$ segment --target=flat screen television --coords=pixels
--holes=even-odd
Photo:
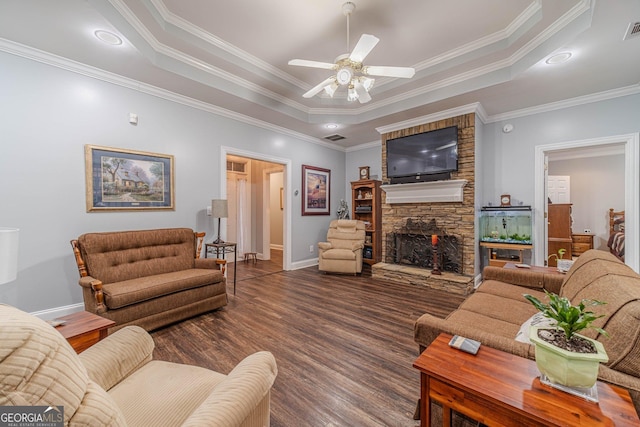
[[[458,130],[456,125],[446,128],[387,140],[386,147],[387,175],[391,183],[401,183],[431,181],[445,179],[450,179],[450,173],[458,170]]]

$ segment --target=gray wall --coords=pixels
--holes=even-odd
[[[2,98],[0,105],[0,198],[2,202],[0,225],[20,228],[18,280],[0,287],[0,301],[31,312],[78,304],[82,302],[76,267],[69,241],[85,232],[173,227],[190,227],[214,235],[213,223],[204,208],[220,194],[220,149],[223,145],[291,160],[293,188],[288,190],[292,201],[292,264],[313,263],[316,253],[309,253],[308,247],[324,239],[331,216],[300,216],[300,196],[293,197],[293,189],[300,189],[302,163],[332,170],[331,207],[334,211],[340,199],[344,198],[345,164],[344,152],[230,119],[175,102],[6,53],[0,53],[0,91]],[[84,144],[89,144],[175,155],[175,211],[111,212],[86,213],[85,202]],[[128,124],[130,112],[139,114],[138,126]]]
[[[484,175],[480,184],[484,189],[484,205],[488,202],[497,203],[501,194],[506,193],[528,205],[534,205],[534,151],[536,146],[569,141],[575,141],[640,132],[640,95],[636,94],[603,101],[486,124],[484,128],[482,162],[484,166]],[[514,130],[509,133],[502,133],[502,127],[507,123],[514,124]]]

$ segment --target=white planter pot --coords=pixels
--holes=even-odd
[[[600,362],[608,362],[608,357],[603,345],[599,342],[580,335],[579,336],[592,342],[598,353],[581,353],[571,352],[557,347],[539,338],[537,334],[538,329],[550,329],[547,327],[530,327],[530,341],[535,344],[535,357],[537,366],[541,373],[547,376],[551,382],[570,387],[590,388],[597,382],[598,370]]]

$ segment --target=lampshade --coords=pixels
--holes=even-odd
[[[18,251],[18,237],[19,229],[0,227],[0,284],[8,283],[16,279],[17,275]]]
[[[211,202],[211,209],[213,217],[222,218],[228,218],[228,207],[227,200],[221,199],[213,199]]]

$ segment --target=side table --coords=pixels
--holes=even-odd
[[[502,267],[505,269],[515,269],[527,271],[539,272],[549,274],[560,274],[562,275],[567,274],[558,270],[557,267],[533,266],[526,268],[517,267],[515,263],[507,263]]]
[[[115,322],[111,320],[86,311],[81,311],[55,319],[65,321],[65,323],[55,328],[71,345],[77,353],[80,353],[99,341],[105,338],[108,334],[108,328],[114,326]]]
[[[236,283],[237,261],[237,244],[232,242],[223,242],[221,243],[209,243],[205,244],[205,258],[207,258],[210,249],[215,252],[217,258],[220,258],[225,259],[225,253],[234,253],[234,266],[233,289],[233,294],[236,295]]]
[[[638,426],[640,422],[628,391],[617,386],[597,381],[599,403],[595,403],[542,384],[539,380],[539,372],[534,361],[517,356],[482,345],[476,356],[452,348],[447,345],[452,335],[440,334],[412,365],[420,371],[421,383],[420,417],[422,427],[431,425],[430,401],[440,402],[443,407],[443,425],[450,426],[452,409],[485,424],[510,427],[533,426],[590,426],[594,425],[621,426]]]

